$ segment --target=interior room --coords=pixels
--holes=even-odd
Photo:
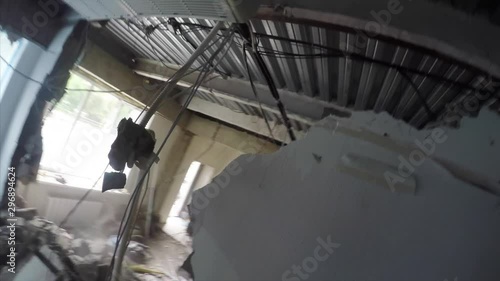
[[[202,281],[403,280],[428,281],[498,281],[500,274],[500,167],[500,2],[492,0],[456,1],[341,0],[337,1],[133,0],[0,0],[0,201],[0,280],[31,281],[106,281],[129,280]]]

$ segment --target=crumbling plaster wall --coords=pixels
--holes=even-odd
[[[478,116],[473,118],[462,118],[457,129],[447,127],[422,130],[418,130],[399,120],[396,120],[386,113],[375,114],[371,112],[357,112],[349,119],[340,119],[338,130],[352,136],[356,136],[385,147],[392,146],[392,148],[401,153],[403,158],[409,159],[410,153],[416,150],[421,150],[425,146],[429,147],[429,153],[428,157],[454,171],[458,172],[457,176],[461,177],[470,176],[469,180],[473,180],[477,184],[486,185],[500,193],[500,169],[497,164],[500,154],[500,119],[499,114],[485,108],[480,111]],[[431,142],[433,133],[440,132],[444,141],[440,143]]]
[[[158,207],[160,208],[159,213],[161,221],[166,220],[189,167],[193,161],[197,161],[212,168],[214,176],[220,173],[228,164],[239,156],[245,153],[268,153],[278,150],[277,146],[269,142],[211,121],[196,118],[190,120],[187,128],[193,131],[197,131],[199,135],[193,135],[190,140],[186,150],[183,152],[181,161],[175,163],[176,168],[174,174],[168,177],[164,177],[159,186],[159,187],[165,191],[161,196],[162,202]]]
[[[124,193],[110,193],[102,194],[100,189],[96,189],[90,193],[85,202],[98,202],[102,203],[102,207],[100,213],[96,213],[95,210],[89,210],[85,204],[82,204],[68,220],[65,226],[83,230],[89,228],[95,227],[99,222],[103,222],[107,219],[112,219],[120,216],[124,211],[130,196]],[[88,190],[83,188],[68,186],[58,183],[39,181],[26,186],[19,183],[17,187],[18,194],[22,196],[28,203],[28,207],[36,208],[39,215],[57,223],[61,222],[56,218],[49,216],[47,212],[49,208],[48,204],[50,197],[72,199],[76,201],[83,197]],[[66,215],[66,212],[60,215]]]
[[[193,161],[197,161],[205,165],[208,165],[212,167],[217,171],[224,169],[228,163],[238,157],[242,153],[234,149],[225,146],[211,140],[195,136],[191,140],[191,141],[181,161],[178,163],[175,175],[162,183],[165,186],[169,186],[168,190],[161,205],[160,214],[162,221],[165,221],[168,215],[182,184],[187,171],[190,165]]]
[[[444,129],[440,131],[416,131],[383,115],[363,113],[343,122],[333,119],[323,122],[303,139],[293,143],[273,154],[239,156],[213,181],[227,184],[210,184],[196,192],[193,199],[194,245],[193,267],[196,280],[434,280],[497,280],[500,273],[500,246],[497,242],[500,232],[499,194],[494,190],[486,190],[471,178],[462,179],[452,171],[456,168],[441,164],[438,159],[444,159],[473,173],[480,172],[484,176],[497,180],[500,175],[497,163],[500,158],[499,114],[483,110],[477,118],[463,120],[460,129]],[[433,139],[434,151],[420,161],[407,160],[414,170],[402,168],[401,159],[410,156],[417,146],[415,140]],[[387,171],[404,178],[406,183],[392,187],[386,176]]]

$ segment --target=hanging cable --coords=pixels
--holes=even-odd
[[[257,50],[252,48],[256,45],[251,34],[250,27],[246,24],[238,24],[240,35],[246,40],[246,44],[253,49],[251,53],[254,60],[257,64],[267,82],[271,94],[275,100],[278,108],[280,112],[283,122],[286,127],[291,141],[295,141],[296,137],[292,127],[291,121],[288,117],[286,110],[281,100],[279,93],[272,77],[261,55]]]
[[[181,110],[175,119],[159,149],[156,155],[158,155],[164,147],[167,141],[180,120],[181,116],[187,108],[189,104],[192,100],[202,82],[206,79],[210,72],[206,70],[209,66],[208,62],[211,62],[219,53],[227,42],[230,40],[228,39],[223,42],[219,48],[206,63],[195,84],[196,85],[193,89],[190,95],[182,107]],[[132,211],[132,208],[130,212],[126,210],[122,219],[121,225],[123,224],[123,233],[120,226],[119,232],[116,243],[110,267],[108,274],[113,270],[118,247],[123,236],[129,224],[134,222]],[[131,206],[131,202],[136,200],[136,196],[140,196],[138,191],[144,180],[147,173],[151,168],[154,162],[151,162],[146,169],[138,183],[130,199],[129,203],[127,207]],[[148,186],[147,188],[146,186],[144,195],[146,194]],[[125,220],[125,217],[128,212],[129,214]],[[141,202],[144,200],[145,196],[143,196]],[[124,225],[123,223],[124,219],[125,221]]]
[[[401,72],[412,74],[431,79],[438,82],[448,83],[451,85],[459,86],[460,88],[486,94],[491,94],[491,92],[471,86],[469,84],[447,78],[436,74],[424,72],[419,70],[368,57],[351,51],[342,50],[338,48],[323,45],[311,42],[285,37],[262,33],[254,32],[253,34],[257,39],[262,38],[266,38],[272,40],[277,40],[295,44],[301,45],[305,48],[313,48],[327,51],[326,53],[312,54],[300,54],[281,52],[272,49],[268,49],[262,46],[256,46],[262,55],[278,58],[308,59],[315,58],[342,57],[347,57],[351,59],[365,62],[369,62],[390,68],[393,68]],[[211,27],[205,25],[189,23],[179,23],[182,25],[198,29],[208,29]],[[485,73],[479,74],[489,76]]]
[[[248,59],[246,47],[247,47],[246,44],[243,44],[243,60],[245,64],[252,90],[257,101],[258,102],[261,113],[265,121],[266,125],[273,140],[273,141],[277,141],[273,134],[273,131],[269,123],[268,119],[264,110],[261,102],[256,88],[252,77],[252,74],[249,67]]]
[[[408,83],[410,87],[414,89],[417,96],[424,109],[431,120],[435,120],[437,117],[435,112],[433,112],[425,97],[409,75],[412,74],[431,79],[435,81],[461,87],[461,88],[486,94],[491,94],[490,91],[479,89],[468,84],[450,79],[431,73],[424,72],[419,70],[364,56],[360,54],[336,48],[310,42],[272,35],[269,34],[248,32],[247,36],[241,36],[248,42],[252,42],[252,49],[254,53],[279,59],[304,59],[327,58],[331,57],[336,58],[343,57],[364,62],[368,62],[396,70]],[[285,41],[291,44],[299,44],[306,48],[318,49],[326,52],[307,54],[301,54],[282,52],[266,48],[255,43],[260,38],[266,38],[270,40],[276,40]],[[188,27],[188,30],[198,30],[203,29],[207,30],[211,28],[210,26],[185,22],[180,22],[177,24],[180,31],[182,26]],[[262,64],[257,58],[256,61],[260,68]],[[264,74],[264,76],[268,82],[269,76]],[[235,43],[241,46],[245,44]]]
[[[172,32],[174,35],[178,35],[195,50],[198,48],[195,44],[186,37],[187,33],[195,31],[194,29],[183,30],[181,23],[174,18],[170,18],[167,22],[160,21],[160,24],[150,25],[152,24],[147,25],[139,21],[141,26],[131,20],[128,20],[129,30],[131,22],[136,28],[144,33],[144,38],[148,43],[154,52],[156,56],[165,67],[172,68],[165,64],[158,53],[156,48],[153,45],[151,41],[151,37],[156,30]],[[220,74],[227,77],[232,75],[230,74],[217,69],[215,71]],[[197,28],[200,30],[210,30],[214,27],[205,26],[205,28]],[[172,26],[173,31],[167,28],[159,28],[162,26]],[[207,60],[203,54],[200,58]],[[211,48],[216,42],[215,40],[210,46]],[[222,28],[221,31],[224,31],[228,29]]]
[[[102,178],[103,177],[105,172],[109,166],[109,163],[105,168],[103,172],[88,191],[83,195],[75,205],[68,213],[64,218],[60,224],[59,227],[63,227],[69,218],[75,213],[78,208],[86,199],[91,193],[94,189],[95,187]],[[156,94],[151,97],[149,101],[143,108],[141,112],[137,118],[136,117],[135,123],[137,123],[139,119],[145,111],[149,108],[150,104],[154,101],[155,97],[156,96],[160,94],[162,90],[160,89],[159,89]],[[185,76],[186,76],[194,72],[202,67],[203,67],[203,65],[185,74]],[[95,92],[108,93],[108,92],[112,93],[113,92],[123,92],[121,91],[92,91]],[[166,85],[170,82],[170,78],[169,80],[165,82],[165,86]],[[212,44],[216,43],[218,40],[217,38]],[[83,88],[82,91],[84,91]]]
[[[109,166],[109,163],[108,163],[99,177],[94,183],[90,189],[83,195],[75,205],[68,213],[64,218],[59,225],[59,227],[63,227],[69,218],[75,213],[78,208],[86,199],[94,189],[97,185],[104,175]],[[155,96],[159,94],[162,91],[158,90],[148,101],[141,111],[139,115],[137,117],[135,121],[136,124],[142,115],[149,107],[154,100]]]
[[[133,223],[134,219],[133,220],[134,214],[129,213],[127,217],[128,208],[130,208],[131,204],[136,196],[140,196],[138,191],[140,186],[143,184],[145,176],[149,171],[154,163],[150,163],[147,168],[146,171],[139,181],[134,190],[128,203],[122,219],[120,224],[119,231],[116,242],[115,247],[111,261],[110,267],[108,270],[108,276],[111,277],[109,274],[111,273],[114,267],[115,258],[117,253],[118,246],[120,242],[123,238],[124,232],[123,232],[127,227],[128,224]],[[161,152],[170,136],[180,120],[184,112],[191,101],[195,93],[197,88],[193,88],[189,98],[186,101],[181,109],[181,110],[173,122],[167,134],[156,154],[157,155]],[[140,201],[139,205],[141,206],[147,192],[149,186],[146,186],[143,197]],[[204,76],[205,78],[203,71],[199,77]]]
[[[276,101],[279,110],[282,116],[283,121],[286,127],[291,140],[292,141],[296,140],[295,134],[293,131],[291,123],[289,118],[288,118],[286,110],[282,102],[275,84],[273,79],[267,67],[260,54],[254,51],[253,56],[262,72],[267,82],[272,95]]]
[[[113,90],[103,90],[81,89],[76,89],[55,87],[47,83],[36,80],[15,68],[14,66],[9,63],[0,55],[0,60],[1,60],[12,70],[26,79],[40,85],[50,91],[61,90],[68,91],[81,92],[102,93],[126,93],[134,91],[135,89]]]
[[[62,221],[60,225],[60,227],[64,226],[64,225],[71,216],[77,209],[79,206],[90,194],[100,180],[104,174],[104,172],[103,172],[97,180],[96,180],[91,189],[88,190],[84,195],[70,211],[67,215]],[[141,112],[141,113],[135,122],[137,122],[140,117],[144,111],[148,108],[149,104],[148,102],[148,105],[145,106]],[[104,170],[105,171],[109,166],[109,163]],[[187,75],[193,72],[190,72],[185,75]],[[108,92],[106,91],[100,91],[103,92]],[[165,82],[168,83],[169,81]]]
[[[423,105],[426,112],[430,119],[430,121],[434,121],[438,118],[437,117],[434,111],[431,109],[422,93],[419,89],[419,87],[415,84],[410,76],[403,71],[399,70],[398,69],[398,73],[400,73],[414,90],[422,104]]]

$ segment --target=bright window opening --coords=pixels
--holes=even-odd
[[[43,145],[43,154],[40,165],[39,179],[45,181],[54,181],[76,187],[90,188],[103,172],[109,161],[107,157],[112,143],[115,139],[117,134],[117,126],[122,118],[131,118],[135,120],[142,110],[116,97],[113,93],[93,92],[107,90],[100,88],[78,75],[72,74],[66,87],[70,89],[88,89],[88,91],[68,91],[56,105],[46,118],[42,129]]]
[[[176,199],[171,209],[169,216],[172,217],[179,217],[181,213],[185,207],[189,196],[194,187],[194,184],[200,169],[202,163],[194,161],[196,162],[192,162],[187,172]]]

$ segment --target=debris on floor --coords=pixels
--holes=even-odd
[[[64,229],[51,222],[33,214],[35,209],[17,212],[25,217],[17,217],[16,239],[17,247],[17,271],[33,271],[35,277],[37,269],[47,276],[46,281],[55,280],[56,272],[51,275],[48,269],[42,266],[30,268],[30,261],[35,253],[43,252],[48,267],[67,275],[67,278],[61,280],[73,280],[70,278],[78,278],[82,281],[89,281],[104,280],[107,269],[113,254],[116,241],[116,235],[111,236],[106,239],[98,237],[90,237],[84,232],[75,230],[74,233],[69,233]],[[179,269],[189,253],[189,249],[166,234],[159,233],[154,237],[146,242],[141,235],[134,235],[128,247],[125,260],[128,265],[125,269],[129,272],[123,281],[134,280],[150,280],[173,281],[190,280],[179,276]],[[3,258],[7,256],[9,250],[8,243],[8,225],[0,226],[0,253]],[[0,280],[6,280],[25,281],[20,279],[12,279],[11,275],[0,267]],[[7,261],[2,260],[3,269]]]

